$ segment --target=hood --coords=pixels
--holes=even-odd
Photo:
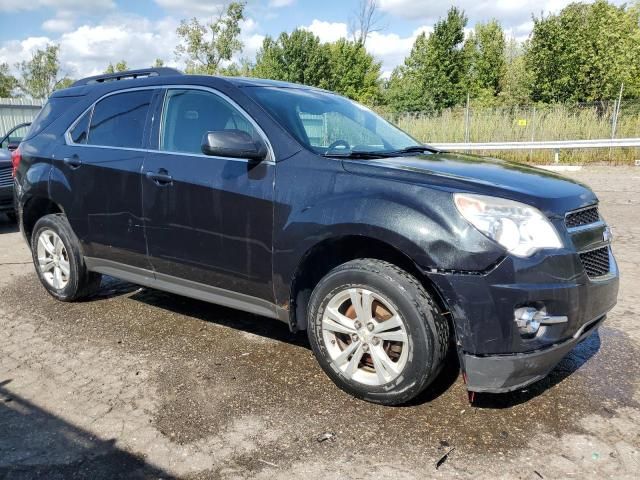
[[[586,206],[597,202],[597,197],[587,186],[566,177],[538,168],[522,164],[491,158],[460,154],[442,152],[432,154],[413,156],[406,156],[368,160],[355,160],[348,159],[343,161],[344,167],[349,173],[390,177],[399,181],[407,181],[413,183],[420,183],[454,192],[468,192],[505,198],[532,205],[550,216],[564,215],[565,212]]]

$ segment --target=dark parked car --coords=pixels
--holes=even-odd
[[[456,352],[469,391],[508,392],[544,378],[566,353],[597,329],[617,300],[618,269],[611,251],[609,230],[599,213],[597,196],[585,185],[539,169],[503,161],[443,152],[422,144],[361,105],[317,88],[265,80],[184,75],[166,68],[87,78],[52,95],[14,157],[15,183],[21,228],[32,250],[37,273],[48,293],[65,302],[94,293],[103,274],[287,322],[292,330],[305,330],[320,365],[338,386],[357,397],[384,404],[406,403],[434,381],[452,347]]]
[[[20,142],[29,129],[30,123],[22,123],[9,130],[0,140],[0,213],[6,214],[10,220],[15,221],[16,219],[13,202],[13,186],[12,171],[11,154],[18,146]]]

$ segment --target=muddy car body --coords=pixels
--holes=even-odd
[[[456,349],[469,391],[506,392],[542,379],[577,342],[594,332],[617,300],[618,271],[610,246],[610,231],[598,212],[598,199],[588,187],[536,168],[496,160],[443,152],[424,146],[359,105],[327,92],[304,86],[252,79],[189,76],[165,68],[84,79],[52,96],[15,157],[16,195],[21,227],[32,249],[39,277],[50,293],[63,301],[89,295],[99,284],[101,274],[282,320],[296,330],[307,330],[312,348],[325,372],[344,390],[367,400],[388,404],[407,402],[430,384],[437,375],[450,348]]]

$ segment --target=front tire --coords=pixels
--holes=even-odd
[[[359,259],[348,262],[333,269],[318,283],[311,296],[308,309],[309,321],[308,335],[314,354],[323,369],[338,387],[352,395],[370,402],[391,405],[406,403],[425,389],[435,378],[441,369],[449,344],[449,325],[425,289],[412,275],[392,264],[374,259]]]
[[[52,296],[61,301],[70,302],[87,297],[95,293],[100,288],[101,275],[87,270],[80,249],[79,242],[67,220],[62,214],[50,214],[39,219],[34,227],[31,239],[31,248],[34,264],[41,283]]]

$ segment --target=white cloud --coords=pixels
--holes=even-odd
[[[494,18],[498,19],[506,30],[514,30],[514,37],[526,39],[530,31],[532,14],[538,16],[542,13],[556,13],[576,0],[456,0],[455,5],[466,12],[472,26],[479,21],[486,21]],[[378,0],[382,12],[410,20],[420,20],[430,24],[434,23],[437,19],[445,16],[450,6],[441,2],[435,2],[431,0]],[[629,3],[626,0],[609,0],[615,4]],[[521,28],[526,25],[530,25],[526,31]],[[587,3],[592,3],[592,0],[583,0]]]
[[[301,27],[302,29],[310,31],[320,38],[321,42],[333,42],[341,38],[346,38],[348,33],[348,28],[346,23],[334,22],[336,23],[322,21],[315,18],[310,25]]]
[[[139,16],[117,16],[107,17],[100,25],[90,25],[86,24],[56,36],[29,37],[21,41],[14,40],[0,44],[0,63],[6,62],[13,68],[17,62],[30,59],[35,49],[43,49],[49,44],[60,44],[60,74],[76,78],[98,74],[104,71],[108,64],[125,60],[130,68],[144,68],[152,65],[157,57],[163,59],[168,67],[184,68],[184,62],[175,58],[174,51],[179,39],[175,32],[179,22],[174,17],[166,17],[156,22]],[[257,32],[258,26],[254,19],[243,20],[245,27],[241,35],[244,46],[243,52],[235,56],[237,62],[242,56],[253,60],[265,37]]]
[[[193,17],[193,16],[217,14],[225,5],[225,1],[195,0],[155,0],[155,3],[159,6],[167,10],[181,12]]]
[[[69,31],[73,28],[75,21],[73,15],[68,12],[59,12],[56,16],[43,22],[42,29],[46,31],[59,33]]]
[[[289,6],[293,5],[296,1],[297,0],[270,0],[268,6],[274,8],[280,8]]]
[[[409,54],[414,43],[418,35],[423,32],[431,33],[433,27],[427,26],[421,26],[413,31],[409,36],[401,36],[394,33],[376,32],[372,32],[369,36],[366,43],[366,48],[377,60],[382,62],[382,66],[383,76],[388,77],[396,66],[403,63],[405,57]],[[314,19],[310,25],[301,27],[306,30],[310,31],[320,38],[321,42],[333,42],[339,39],[348,37],[348,27],[346,23],[335,22],[335,23]]]
[[[432,32],[432,27],[428,26],[422,26],[413,31],[411,35],[404,37],[398,35],[394,33],[372,32],[368,38],[366,44],[367,50],[378,60],[382,62],[382,67],[383,77],[388,78],[395,67],[403,63],[404,59],[408,56],[418,35],[424,32],[428,34]]]
[[[65,11],[76,12],[80,11],[85,12],[107,11],[115,8],[115,4],[114,0],[0,0],[0,11],[14,12],[19,11],[28,11],[45,8],[49,8],[58,11]]]

